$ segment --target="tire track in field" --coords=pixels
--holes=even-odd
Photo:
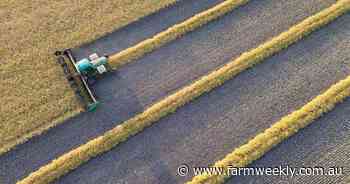
[[[228,82],[218,89],[185,106],[178,111],[132,138],[127,142],[96,158],[56,182],[57,183],[71,183],[79,181],[83,183],[161,183],[168,181],[176,183],[181,183],[190,179],[177,176],[176,171],[178,165],[185,163],[195,166],[208,165],[223,156],[233,148],[243,143],[258,132],[265,129],[284,115],[301,106],[337,81],[347,76],[350,72],[348,56],[347,34],[349,17],[345,15],[338,20],[288,49]]]

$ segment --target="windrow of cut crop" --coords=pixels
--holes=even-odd
[[[221,85],[226,81],[232,78],[241,72],[259,63],[268,57],[282,50],[318,28],[330,22],[350,9],[349,0],[342,0],[311,17],[294,26],[287,31],[254,49],[248,52],[244,53],[239,57],[231,61],[220,68],[206,75],[189,85],[184,87],[171,95],[150,106],[146,110],[94,139],[67,153],[58,158],[47,165],[32,173],[29,176],[18,182],[20,184],[28,184],[35,183],[37,184],[48,183],[58,178],[86,162],[92,158],[109,150],[130,137],[140,132],[147,127],[173,112],[180,107],[203,94]]]
[[[197,14],[190,18],[180,23],[174,25],[166,30],[155,35],[151,38],[145,40],[135,45],[116,54],[110,56],[109,61],[112,67],[116,69],[121,66],[141,57],[148,53],[153,51],[158,48],[188,33],[228,13],[234,9],[249,2],[249,0],[227,0],[209,9]]]
[[[332,86],[325,92],[321,94],[299,109],[284,117],[279,121],[275,123],[269,128],[252,139],[247,143],[236,149],[231,153],[230,153],[223,159],[215,163],[212,167],[218,167],[223,168],[227,174],[229,167],[244,167],[263,156],[267,152],[284,140],[297,133],[301,129],[312,123],[316,119],[320,117],[325,113],[330,111],[338,104],[350,96],[350,75],[345,79],[340,81]],[[217,184],[222,183],[231,176],[228,174],[217,175],[214,173],[204,173],[201,175],[195,176],[188,184]]]

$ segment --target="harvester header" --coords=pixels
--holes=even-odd
[[[94,111],[99,103],[94,93],[90,87],[98,77],[105,73],[112,71],[112,70],[108,63],[108,56],[100,56],[96,53],[92,54],[87,58],[84,58],[78,61],[76,59],[73,55],[71,49],[67,49],[63,51],[56,51],[54,55],[58,56],[58,62],[62,67],[67,79],[77,94],[81,98],[85,105],[88,111]]]

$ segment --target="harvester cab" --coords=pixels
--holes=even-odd
[[[81,74],[82,74],[88,77],[89,78],[94,77],[98,75],[100,75],[106,72],[107,72],[107,67],[106,69],[108,59],[107,58],[106,56],[99,57],[96,53],[93,54],[88,57],[90,58],[85,58],[77,62],[76,63],[77,68]]]
[[[85,105],[87,111],[94,111],[100,103],[96,98],[94,93],[89,86],[98,78],[105,73],[112,71],[112,70],[108,63],[108,56],[100,56],[95,53],[86,58],[77,61],[73,55],[71,49],[67,49],[63,51],[57,51],[54,55],[58,56],[58,62],[62,67],[67,79],[78,96],[80,96]]]

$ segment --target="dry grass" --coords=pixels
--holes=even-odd
[[[6,0],[0,2],[0,75],[1,104],[0,109],[0,154],[6,152],[12,147],[45,130],[82,111],[81,106],[67,82],[60,67],[55,64],[54,51],[58,49],[73,47],[94,39],[123,26],[163,7],[175,2],[177,0],[120,0],[116,1],[112,0],[103,1],[99,0],[73,1],[63,0],[56,1],[52,0]]]
[[[184,105],[192,100],[222,84],[226,81],[232,78],[241,72],[261,62],[266,58],[276,53],[294,43],[316,29],[330,22],[350,9],[349,0],[342,0],[334,5],[309,18],[294,26],[287,31],[261,45],[257,48],[245,53],[218,69],[203,77],[151,106],[144,111],[133,118],[116,127],[102,135],[67,153],[31,174],[18,183],[22,184],[37,183],[48,183],[58,178],[94,157],[111,149],[120,143],[126,140],[131,136],[136,134],[156,122],[161,118],[173,112],[178,108]],[[320,105],[318,100],[316,104],[314,102],[306,108],[308,109],[312,107]],[[340,89],[345,88],[343,83],[335,88],[338,93]],[[334,94],[334,88],[329,93]],[[323,101],[327,97],[321,97]]]
[[[312,123],[316,119],[320,117],[325,113],[333,109],[337,104],[342,102],[346,98],[350,96],[350,75],[347,78],[337,83],[305,105],[299,109],[284,117],[279,121],[275,123],[269,128],[252,139],[247,143],[236,149],[232,153],[228,154],[225,158],[215,163],[213,167],[225,168],[227,173],[227,167],[244,167],[246,166],[255,160],[261,157],[267,152],[284,140],[298,132],[301,129]],[[223,183],[230,175],[218,175],[208,173],[204,174],[195,177],[187,184],[216,184]]]

